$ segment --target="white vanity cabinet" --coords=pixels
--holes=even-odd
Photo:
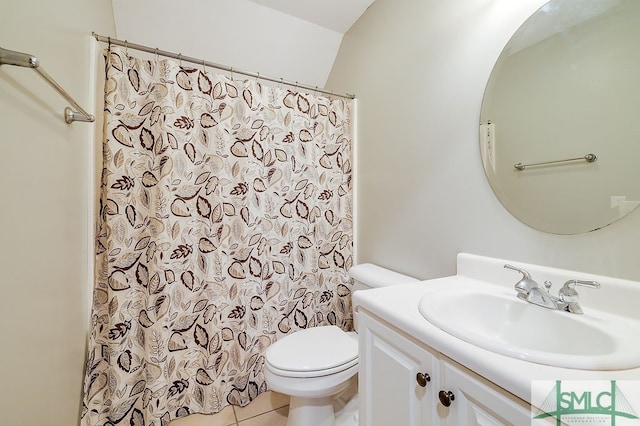
[[[423,344],[409,338],[396,329],[361,310],[359,314],[360,364],[359,387],[360,403],[360,426],[377,426],[400,425],[404,426],[433,425],[462,426],[479,425],[525,425],[531,422],[530,409],[528,404]]]
[[[441,382],[440,383],[441,391],[445,393],[451,392],[455,399],[451,401],[449,407],[438,404],[438,413],[445,426],[497,426],[526,425],[531,424],[531,412],[530,405],[462,366],[448,359],[442,359],[440,363]],[[446,396],[442,395],[446,404]]]
[[[371,317],[360,312],[359,317],[359,376],[360,426],[387,426],[391,425],[414,426],[428,426],[437,424],[436,410],[439,361],[436,354],[404,337]],[[418,374],[421,374],[419,383]]]

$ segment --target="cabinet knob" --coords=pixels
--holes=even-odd
[[[420,387],[426,387],[428,383],[431,379],[429,374],[425,373],[418,372],[416,376],[417,383],[418,383]]]
[[[441,404],[446,407],[449,407],[451,404],[455,399],[454,392],[441,390],[439,393],[439,399]]]

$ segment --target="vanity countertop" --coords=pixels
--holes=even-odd
[[[461,272],[465,273],[466,265],[460,264],[468,261],[472,263],[484,259],[473,255],[459,255],[458,264],[458,275],[413,283],[354,292],[353,301],[359,312],[366,311],[378,317],[401,331],[405,334],[463,365],[525,401],[531,403],[531,382],[537,380],[640,380],[640,368],[621,370],[597,371],[555,367],[521,360],[489,351],[459,339],[438,328],[423,317],[418,308],[421,298],[437,286],[444,287],[455,284]],[[501,259],[492,263],[501,267]],[[585,315],[589,315],[589,308],[585,306]],[[515,282],[515,276],[508,275],[509,279]],[[460,256],[469,256],[461,261]],[[465,276],[466,280],[473,279]]]

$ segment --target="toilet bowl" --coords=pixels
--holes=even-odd
[[[271,390],[290,396],[289,412],[286,426],[336,426],[333,399],[347,388],[351,378],[358,372],[358,341],[356,332],[346,332],[335,326],[319,326],[292,333],[272,344],[265,353],[265,380]],[[353,291],[358,291],[378,287],[402,284],[418,280],[371,264],[363,264],[352,267],[348,272],[354,281]],[[354,305],[354,328],[357,322]]]

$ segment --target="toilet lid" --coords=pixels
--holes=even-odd
[[[358,346],[357,339],[335,326],[320,326],[298,331],[286,336],[273,344],[266,351],[266,361],[272,366],[279,370],[295,372],[307,372],[333,369],[342,365],[357,361],[358,353]]]

